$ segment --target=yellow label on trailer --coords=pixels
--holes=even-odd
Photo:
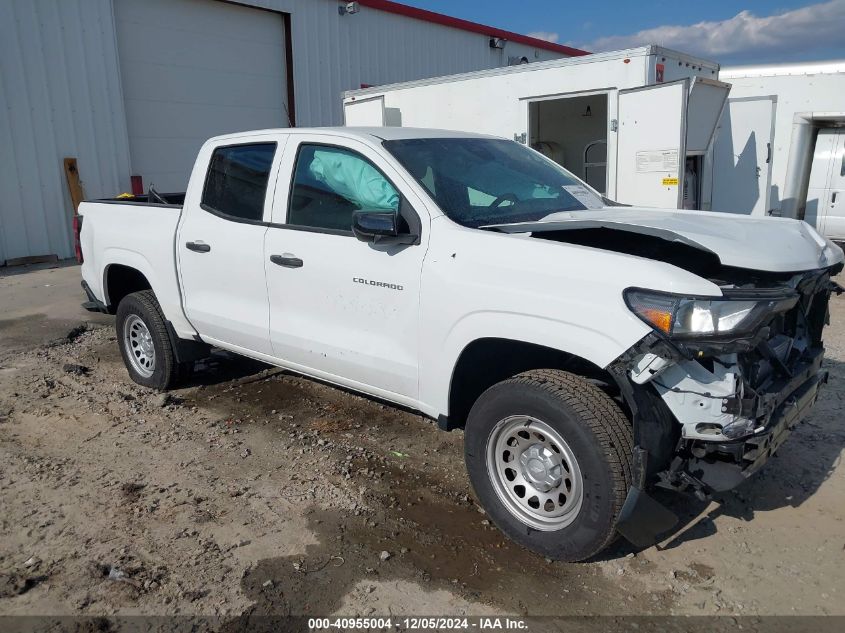
[[[667,186],[677,186],[679,182],[678,178],[663,178],[662,181],[662,185]]]

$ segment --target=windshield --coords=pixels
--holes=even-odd
[[[428,191],[446,215],[454,221],[468,227],[535,221],[556,212],[577,211],[604,207],[601,198],[565,170],[518,143],[501,139],[471,138],[430,138],[385,141],[384,146]]]

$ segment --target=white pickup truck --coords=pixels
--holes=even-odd
[[[841,290],[830,278],[843,268],[843,251],[798,220],[629,207],[611,202],[547,158],[511,140],[453,132],[400,128],[267,130],[212,138],[200,150],[186,193],[86,202],[80,206],[79,252],[88,308],[115,314],[120,350],[133,381],[157,389],[169,389],[187,366],[216,346],[423,412],[445,429],[464,428],[466,465],[477,497],[496,525],[514,540],[545,556],[569,561],[587,559],[607,546],[618,532],[640,546],[672,526],[675,516],[646,493],[654,485],[704,496],[734,487],[762,466],[811,408],[827,375],[821,367],[830,293]]]

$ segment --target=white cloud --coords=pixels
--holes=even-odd
[[[527,34],[530,37],[554,43],[558,42],[559,38],[559,34],[555,32],[537,31],[535,32],[531,32]]]
[[[841,54],[845,32],[845,0],[832,0],[768,16],[758,16],[745,9],[732,18],[721,21],[705,21],[690,25],[664,25],[627,35],[601,37],[591,42],[573,45],[594,52],[621,49],[648,44],[655,44],[716,59],[721,62],[725,58],[741,59],[770,57],[786,59],[807,51],[823,51],[827,46]]]

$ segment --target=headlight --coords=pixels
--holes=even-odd
[[[760,298],[746,296],[742,297],[728,294],[724,297],[698,298],[629,288],[624,295],[629,309],[647,324],[666,335],[679,338],[711,338],[739,336],[754,332],[764,321],[775,313],[790,309],[797,301],[797,296],[780,294],[777,298],[764,291]]]

